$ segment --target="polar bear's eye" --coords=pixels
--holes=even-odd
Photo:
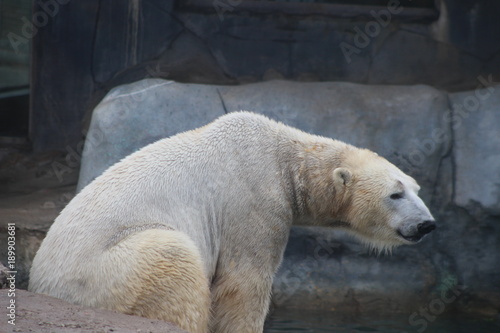
[[[402,199],[404,195],[404,193],[402,192],[398,192],[400,193],[394,193],[389,197],[393,200],[395,200]]]

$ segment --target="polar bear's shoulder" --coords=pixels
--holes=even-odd
[[[212,127],[216,128],[220,128],[222,130],[228,130],[232,128],[239,129],[243,129],[247,128],[251,129],[262,128],[266,128],[270,127],[273,128],[282,126],[286,126],[263,115],[247,111],[235,111],[237,112],[232,112],[220,117],[210,124],[205,127],[209,128]]]
[[[247,111],[235,111],[227,114],[217,119],[213,122],[199,129],[201,130],[205,130],[237,136],[243,136],[247,139],[252,139],[252,136],[261,137],[276,137],[276,135],[284,136],[293,139],[309,141],[313,138],[321,138],[303,131],[267,117],[268,116]]]

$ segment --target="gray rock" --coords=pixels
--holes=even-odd
[[[369,77],[366,83],[375,84],[408,84],[410,76],[416,82],[425,83],[435,87],[449,87],[460,88],[460,82],[474,82],[474,76],[481,72],[481,61],[449,43],[441,42],[425,36],[419,32],[415,32],[404,30],[398,30],[388,36],[373,54]]]
[[[368,253],[365,247],[339,231],[324,229],[293,228],[282,265],[276,277],[273,292],[273,303],[281,308],[338,309],[357,312],[377,312],[381,306],[386,313],[401,312],[410,313],[438,298],[445,292],[456,292],[465,300],[474,298],[474,309],[490,314],[497,303],[496,280],[488,278],[499,274],[493,262],[497,257],[485,253],[498,253],[498,232],[492,219],[475,221],[467,211],[444,209],[451,199],[443,197],[439,189],[442,185],[450,195],[457,175],[456,202],[466,205],[472,198],[488,207],[496,205],[489,195],[480,196],[480,188],[493,189],[498,177],[495,171],[497,155],[498,140],[494,127],[499,121],[495,112],[486,112],[500,103],[500,99],[496,93],[475,113],[470,113],[458,127],[450,116],[448,95],[428,86],[369,86],[349,83],[272,81],[236,86],[196,85],[149,79],[116,88],[100,103],[94,112],[82,160],[80,189],[112,164],[150,142],[203,125],[228,111],[247,110],[257,112],[308,132],[331,137],[374,150],[396,164],[420,182],[424,199],[430,204],[439,222],[439,229],[417,246],[397,248],[392,256],[376,257]],[[469,310],[466,300],[447,306],[447,310],[456,307]],[[470,93],[452,95],[453,102],[464,101]],[[451,146],[456,148],[456,161],[451,160]],[[480,179],[487,169],[490,183]],[[466,189],[477,180],[481,186]],[[464,241],[463,246],[456,247],[457,238]],[[483,163],[476,163],[476,159],[488,161],[488,167]],[[457,144],[452,145],[453,128]],[[476,133],[469,142],[468,133]],[[465,285],[467,291],[456,291]],[[475,258],[476,253],[482,253],[481,258]],[[475,130],[480,125],[481,134]]]
[[[500,86],[491,86],[486,88],[465,92],[451,94],[450,98],[452,102],[453,112],[450,122],[455,134],[456,181],[455,196],[455,203],[460,206],[470,208],[477,204],[496,215],[500,214],[500,114],[499,110],[500,100]]]
[[[415,309],[417,304],[422,304],[436,283],[436,274],[426,252],[413,247],[398,248],[392,255],[379,257],[370,254],[362,244],[340,231],[323,228],[314,228],[294,227],[291,232],[284,260],[273,283],[273,305],[278,308],[313,309],[319,311],[323,309],[341,309],[346,312],[355,313],[376,313],[380,315],[389,315],[397,313],[409,313]]]
[[[96,10],[97,16],[94,34],[92,38],[95,47],[105,52],[93,52],[94,75],[93,79],[97,82],[108,82],[113,79],[116,75],[120,75],[124,68],[132,68],[142,63],[156,58],[166,52],[177,35],[184,30],[181,24],[172,18],[173,2],[156,1],[153,3],[138,4],[127,6],[116,6],[111,3],[105,3],[101,6],[88,11]],[[110,49],[109,44],[112,39],[114,46]]]
[[[82,156],[82,162],[77,192],[117,161],[146,145],[168,136],[201,126],[211,121],[224,113],[221,102],[215,87],[206,85],[186,84],[180,84],[159,79],[148,79],[117,87],[110,92],[95,109],[93,115]]]
[[[221,84],[234,84],[235,80],[228,78],[217,63],[207,46],[201,40],[190,33],[184,33],[180,34],[172,43],[171,49],[164,53],[158,60],[156,65],[161,69],[161,73],[152,73],[156,77],[166,78],[180,82],[211,83],[215,81]]]
[[[370,86],[357,84],[334,82],[310,82],[272,81],[240,86],[225,86],[219,88],[226,110],[249,110],[263,114],[308,132],[338,139],[357,146],[370,149],[387,158],[419,181],[423,188],[424,197],[429,198],[431,189],[435,184],[441,160],[450,149],[451,133],[448,124],[443,120],[448,106],[447,95],[428,86]]]
[[[205,124],[225,112],[244,110],[260,113],[311,133],[332,137],[362,147],[372,149],[395,163],[422,183],[425,196],[435,183],[441,159],[449,151],[451,134],[443,120],[447,107],[447,98],[445,94],[427,86],[368,86],[350,83],[273,81],[237,86],[221,86],[182,84],[161,80],[148,79],[116,88],[108,94],[95,110],[84,151],[78,189],[82,188],[108,167],[139,148],[158,139]],[[434,140],[436,128],[443,132],[439,140]]]
[[[33,64],[31,125],[30,136],[36,151],[65,150],[67,146],[75,147],[81,139],[82,120],[95,100],[113,87],[147,77],[157,77],[182,82],[220,84],[253,82],[267,79],[265,73],[272,69],[291,80],[342,81],[375,84],[425,84],[446,89],[474,89],[476,75],[490,73],[498,79],[500,48],[497,37],[500,33],[500,22],[497,18],[500,7],[500,2],[483,0],[477,2],[444,0],[436,4],[435,9],[411,8],[407,8],[397,15],[382,16],[389,10],[381,2],[363,1],[376,7],[363,7],[347,4],[343,10],[338,4],[315,4],[311,1],[288,1],[282,4],[238,0],[134,1],[110,1],[88,0],[61,7],[59,18],[47,21],[47,27],[38,31],[33,37]],[[9,72],[0,73],[12,85],[21,77]],[[37,0],[32,13],[43,13],[46,6]],[[309,9],[329,8],[320,15],[308,15]],[[1,46],[2,57],[9,53],[10,45]],[[64,82],[66,93],[60,94],[60,82]],[[28,82],[28,72],[24,71],[22,82]],[[59,55],[61,47],[66,50],[64,58]],[[433,1],[424,1],[431,7]],[[433,14],[420,15],[423,11]],[[11,22],[23,23],[18,19]]]

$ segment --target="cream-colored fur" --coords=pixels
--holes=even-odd
[[[387,249],[397,245],[414,243],[420,239],[416,227],[424,221],[432,221],[432,216],[417,195],[418,186],[413,179],[376,154],[330,139],[308,134],[252,113],[240,112],[228,114],[201,128],[153,143],[114,165],[80,192],[61,213],[52,226],[35,257],[30,275],[30,290],[51,295],[75,303],[170,321],[191,332],[261,333],[269,304],[272,281],[282,257],[291,224],[319,225],[345,228],[376,249]],[[396,192],[402,196],[390,198]]]

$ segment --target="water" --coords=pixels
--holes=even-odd
[[[276,312],[271,315],[266,322],[264,333],[280,333],[284,332],[291,333],[325,333],[329,332],[342,333],[368,333],[372,332],[389,333],[500,333],[500,320],[492,321],[469,319],[463,317],[455,318],[444,318],[438,317],[433,322],[419,323],[419,325],[412,327],[408,322],[408,317],[402,316],[390,318],[371,318],[359,316],[355,318],[341,317],[333,318],[331,313],[322,315],[316,314],[304,314]]]

